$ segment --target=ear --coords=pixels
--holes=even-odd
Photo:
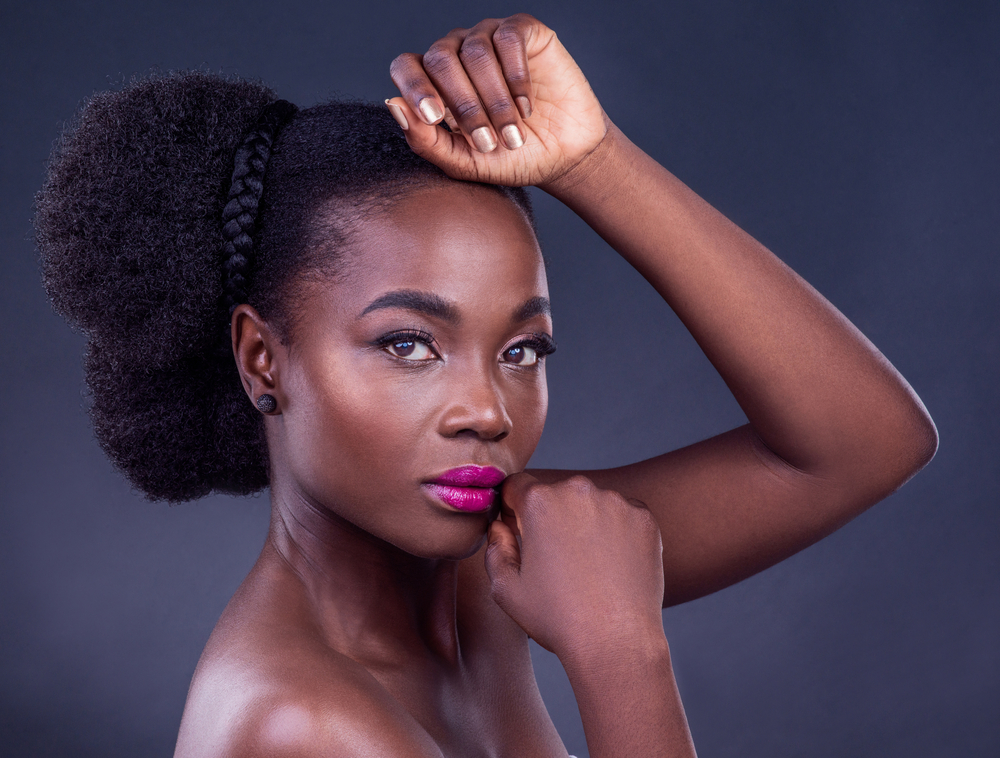
[[[251,402],[256,405],[257,399],[264,394],[272,395],[277,402],[276,416],[285,406],[279,380],[279,367],[287,351],[273,330],[251,305],[241,304],[234,310],[231,320],[231,335],[233,351],[242,384]]]

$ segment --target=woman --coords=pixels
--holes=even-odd
[[[272,518],[268,542],[213,632],[191,684],[176,755],[391,755],[395,756],[566,755],[535,687],[526,638],[558,654],[574,687],[592,757],[694,754],[674,680],[659,610],[737,582],[823,537],[902,484],[933,456],[937,434],[919,399],[883,357],[820,295],[628,141],[608,120],[576,65],[549,28],[524,15],[451,32],[422,56],[400,55],[391,70],[401,95],[386,102],[395,122],[360,104],[333,104],[296,112],[259,85],[196,74],[147,80],[91,101],[59,150],[39,202],[39,238],[53,303],[89,335],[88,371],[97,436],[117,464],[152,498],[187,499],[212,491],[251,492],[270,485]],[[554,348],[546,282],[526,196],[510,186],[537,185],[570,206],[646,277],[681,318],[734,393],[750,422],[745,427],[641,463],[600,472],[523,471],[539,438],[546,413],[545,358]]]

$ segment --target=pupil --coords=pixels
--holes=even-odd
[[[400,342],[394,343],[393,348],[397,354],[404,357],[412,354],[415,348],[415,341],[404,341]]]
[[[519,347],[514,347],[507,351],[508,358],[510,362],[519,363],[523,360],[524,354],[523,348]]]

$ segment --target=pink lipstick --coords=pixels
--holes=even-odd
[[[424,484],[444,503],[455,509],[470,512],[484,511],[492,507],[497,494],[494,488],[501,483],[506,476],[504,472],[493,467],[484,467],[469,465],[452,469]]]

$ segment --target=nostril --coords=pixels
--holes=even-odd
[[[496,388],[484,383],[477,383],[474,391],[456,392],[441,415],[439,430],[442,435],[451,438],[469,436],[481,441],[498,441],[506,438],[512,427],[511,419],[503,401]]]
[[[509,431],[505,430],[495,434],[491,434],[487,431],[478,431],[467,427],[456,432],[451,436],[458,437],[468,437],[478,439],[485,439],[491,441],[500,441],[504,439],[509,435]]]

